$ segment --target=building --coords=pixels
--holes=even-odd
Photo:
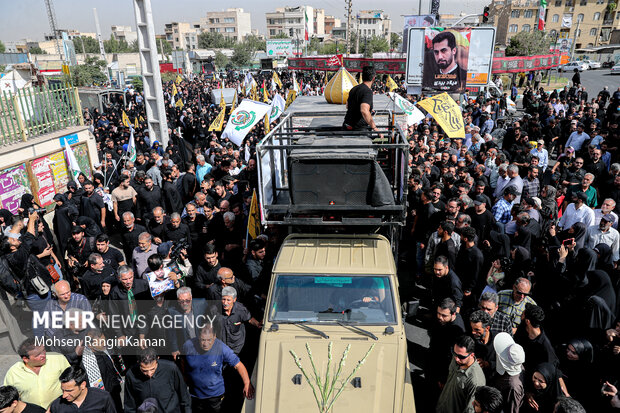
[[[124,40],[127,44],[131,44],[137,40],[137,32],[133,32],[132,27],[130,26],[124,26],[112,25],[111,28],[111,33],[112,37],[119,41]]]
[[[199,28],[201,32],[221,33],[225,36],[234,40],[242,40],[252,32],[251,23],[251,14],[245,11],[241,8],[228,8],[224,11],[207,12],[207,18],[200,18]]]
[[[315,16],[313,7],[309,6],[300,6],[296,7],[292,7],[276,8],[275,12],[270,12],[266,13],[267,32],[267,38],[272,38],[279,35],[284,34],[292,38],[304,41],[306,28],[306,16],[308,19],[308,24],[307,26],[309,39],[314,33],[314,20]],[[324,16],[324,11],[322,15]]]
[[[325,16],[324,19],[324,30],[325,34],[332,34],[333,29],[335,28],[339,28],[341,25],[341,20],[332,16]]]
[[[174,50],[178,49],[187,50],[193,50],[198,48],[198,38],[199,30],[195,28],[195,25],[184,22],[174,22],[165,24],[165,31],[166,39],[171,45]]]
[[[325,33],[325,10],[323,9],[314,9],[313,16],[314,16],[313,27],[314,31],[312,32],[316,35],[324,35]]]
[[[58,29],[58,38],[61,39],[63,38],[63,33],[66,33],[68,38],[72,40],[77,37],[90,37],[96,40],[96,33],[92,32],[80,32],[76,30],[70,29]],[[44,34],[44,41],[49,41],[54,40],[55,37],[51,34]]]
[[[383,10],[362,10],[356,15],[357,31],[360,37],[364,37],[381,36],[385,38],[389,41],[391,29],[391,20],[387,14],[385,14]]]
[[[610,44],[611,34],[614,29],[620,29],[620,13],[616,10],[610,11],[612,3],[607,0],[549,0],[545,16],[545,30],[552,39],[556,39],[556,48],[562,47],[567,51],[573,47],[580,48]],[[538,10],[539,2],[532,0],[521,0],[511,1],[501,0],[492,2],[490,7],[491,19],[497,28],[496,39],[496,44],[507,45],[510,38],[519,32],[537,30],[538,22]]]

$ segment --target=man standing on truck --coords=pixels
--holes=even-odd
[[[347,112],[344,119],[343,129],[351,131],[361,131],[370,129],[374,131],[379,131],[372,117],[373,99],[372,85],[376,76],[375,67],[367,66],[362,69],[362,83],[352,88],[349,94],[347,105]]]

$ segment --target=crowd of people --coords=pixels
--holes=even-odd
[[[256,144],[266,133],[261,120],[238,148],[210,126],[221,109],[212,91],[224,86],[237,89],[239,98],[249,93],[242,77],[229,72],[226,78],[209,78],[204,75],[163,84],[170,139],[166,148],[147,135],[143,94],[129,89],[127,106],[112,101],[102,112],[87,109],[83,116],[96,140],[99,160],[91,173],[69,182],[67,192],[56,194],[52,219],[26,194],[16,214],[0,210],[1,241],[1,294],[28,337],[16,349],[21,360],[9,369],[0,388],[1,412],[75,411],[102,412],[203,412],[238,411],[244,399],[254,397],[251,379],[273,260],[286,234],[278,227],[268,227],[255,240],[247,237],[248,219],[253,193],[257,189]],[[423,287],[422,299],[431,311],[425,322],[431,337],[425,373],[425,391],[416,388],[416,394],[439,412],[476,411],[567,411],[578,403],[593,412],[618,407],[617,387],[620,334],[617,263],[619,257],[618,212],[620,173],[617,148],[620,89],[612,94],[605,89],[590,101],[577,84],[560,93],[528,92],[524,100],[526,115],[504,128],[497,126],[506,104],[500,99],[466,95],[462,102],[466,139],[449,139],[431,117],[406,129],[410,152],[406,226],[401,240],[401,275]],[[325,74],[282,72],[282,87],[272,87],[271,75],[255,75],[256,87],[265,89],[269,99],[298,85],[302,95],[320,95],[325,84]],[[97,320],[146,318],[143,324],[89,326],[78,320],[84,312],[94,312]],[[33,324],[33,314],[63,313],[73,320],[61,326]],[[166,315],[182,327],[170,328],[151,322]],[[128,145],[132,133],[136,146],[136,161],[127,159]],[[385,79],[371,84],[374,94],[385,92]],[[123,112],[138,124],[133,131],[123,123]],[[418,98],[399,88],[397,92],[414,103]],[[218,319],[215,324],[198,322],[207,315]]]

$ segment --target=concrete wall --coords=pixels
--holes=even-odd
[[[76,144],[86,142],[89,153],[91,169],[93,164],[97,161],[97,151],[95,139],[86,126],[79,126],[77,127],[72,127],[34,138],[32,141],[22,142],[7,146],[3,146],[0,152],[0,170],[33,159],[48,155],[64,149],[60,141],[61,137],[77,134],[78,138]]]

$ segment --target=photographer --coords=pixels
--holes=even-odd
[[[69,272],[73,278],[69,281],[72,283],[72,289],[76,290],[79,286],[79,279],[86,270],[89,257],[91,253],[96,251],[96,247],[94,238],[85,236],[84,228],[75,225],[72,230],[72,235],[67,248]]]
[[[162,263],[163,267],[170,267],[177,274],[182,286],[187,285],[186,277],[193,277],[193,269],[188,257],[186,240],[181,240],[176,243],[169,241],[165,242],[158,246],[157,251],[158,255],[162,257]]]

